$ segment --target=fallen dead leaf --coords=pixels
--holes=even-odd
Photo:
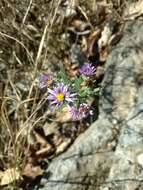
[[[33,133],[35,137],[37,142],[43,146],[46,146],[50,144],[45,140],[45,138],[40,135],[40,134],[35,131],[33,131]]]
[[[64,139],[64,142],[62,143],[57,147],[56,154],[59,154],[65,151],[71,142],[71,139]]]
[[[109,24],[107,24],[104,28],[101,34],[101,37],[98,41],[98,47],[100,52],[104,47],[105,49],[108,44],[108,40],[109,42],[111,35],[112,37],[112,32],[109,26]]]
[[[131,19],[129,20],[133,20],[138,17],[142,15],[143,15],[143,1],[141,0],[138,1],[134,3],[131,3],[130,6],[129,5],[127,9],[125,9],[124,16],[125,21],[126,20]]]
[[[105,48],[100,51],[99,55],[100,55],[99,59],[101,62],[105,62],[107,59],[109,53],[108,48],[108,46],[105,47]]]
[[[89,57],[94,55],[92,54],[95,54],[94,46],[95,44],[98,40],[100,36],[101,32],[101,30],[99,29],[97,29],[92,33],[91,34],[87,40],[87,56]],[[98,54],[98,49],[97,52]]]
[[[72,61],[68,58],[66,56],[64,59],[64,64],[63,62],[64,66],[64,67],[68,75],[71,80],[74,79],[75,79],[76,75],[77,77],[78,69],[78,64],[74,64],[70,62]]]
[[[19,180],[20,178],[20,173],[17,169],[13,168],[11,168],[6,170],[2,173],[1,171],[1,181],[0,185],[3,186],[3,185],[7,185],[15,181],[15,180]]]
[[[28,163],[25,167],[23,172],[23,176],[30,177],[28,178],[34,179],[39,176],[43,175],[43,171],[40,166],[34,166],[30,163]]]
[[[53,136],[53,143],[55,147],[57,147],[63,142],[63,138],[61,134],[60,133]]]
[[[49,146],[47,146],[37,151],[36,151],[35,155],[38,156],[42,156],[52,153],[54,150],[53,146],[49,144]]]
[[[0,171],[0,181],[3,175],[3,171]]]
[[[43,128],[45,136],[47,136],[59,133],[57,126],[57,123],[56,122],[48,123],[46,122],[42,128]]]
[[[61,112],[57,112],[56,117],[56,121],[63,123],[66,122],[70,121],[72,119],[71,116],[70,112],[68,107],[64,107]]]
[[[78,19],[76,19],[72,21],[71,26],[73,26],[76,30],[80,31],[84,31],[86,28],[87,27],[90,25],[88,23]]]
[[[117,44],[121,39],[123,37],[123,33],[122,32],[118,32],[114,34],[113,34],[110,39],[108,43],[108,45],[112,46]]]

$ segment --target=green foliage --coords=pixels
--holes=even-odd
[[[58,81],[62,81],[63,83],[67,85],[71,84],[71,82],[68,77],[65,70],[63,65],[61,65],[60,68],[60,70],[58,74]]]
[[[85,82],[86,84],[87,79],[86,77],[80,76],[80,77],[75,79],[74,82],[74,87],[75,91],[79,94],[79,96],[83,98],[84,97],[88,98],[87,96],[91,95],[90,96],[98,95],[99,93],[100,88],[99,87],[95,88],[88,86],[84,85],[86,86],[82,86]],[[95,81],[92,82],[95,83]]]
[[[93,90],[93,95],[99,95],[100,89],[100,87],[98,87]]]
[[[65,84],[68,85],[72,85],[75,92],[78,94],[79,98],[83,100],[88,99],[88,96],[98,96],[99,94],[100,89],[99,87],[95,88],[96,87],[86,85],[86,81],[88,80],[87,77],[83,76],[80,76],[76,78],[76,79],[72,81],[68,78],[67,74],[63,65],[60,66],[60,72],[59,70],[57,81],[61,81]],[[92,80],[93,84],[95,84],[96,80]]]
[[[81,77],[75,79],[74,82],[74,87],[75,91],[80,93],[81,89],[81,84],[82,84],[84,80],[83,81],[83,77],[79,76]]]

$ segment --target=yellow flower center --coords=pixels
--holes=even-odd
[[[59,93],[59,95],[58,93],[56,97],[59,102],[61,102],[65,99],[65,95],[63,93]]]
[[[51,81],[50,79],[45,82],[49,85],[53,84],[52,83],[52,79]]]

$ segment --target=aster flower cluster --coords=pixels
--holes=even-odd
[[[74,120],[82,119],[88,117],[89,115],[93,115],[93,111],[89,105],[85,103],[81,103],[79,106],[79,108],[74,107],[74,106],[70,108],[70,112],[73,119]]]
[[[77,77],[74,81],[69,82],[69,84],[67,84],[67,79],[65,82],[62,78],[66,79],[68,77],[63,77],[56,80],[54,80],[52,75],[46,74],[42,75],[40,79],[40,85],[39,85],[41,89],[46,89],[48,93],[48,95],[47,99],[49,100],[51,109],[52,110],[58,109],[64,106],[68,106],[73,120],[77,120],[85,118],[89,116],[89,115],[93,115],[93,111],[91,108],[91,106],[86,103],[86,99],[88,98],[89,94],[92,95],[94,91],[93,88],[89,87],[87,82],[91,79],[92,83],[94,81],[93,79],[96,73],[96,69],[93,65],[88,63],[88,64],[83,65],[79,71],[81,76]],[[67,75],[64,73],[62,73],[62,76]],[[83,84],[85,84],[84,86],[83,88]]]
[[[87,76],[85,77],[90,77],[95,75],[96,69],[93,65],[92,67],[92,64],[88,64],[90,63],[83,65],[80,70],[80,74]]]

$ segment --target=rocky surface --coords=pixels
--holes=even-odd
[[[139,20],[126,22],[123,38],[110,55],[106,64],[106,71],[102,86],[102,90],[100,100],[100,112],[98,120],[85,132],[79,136],[71,147],[64,153],[51,162],[50,166],[47,169],[39,187],[35,188],[39,190],[117,190],[139,190],[143,189],[143,37],[142,33],[143,29],[143,21]]]

